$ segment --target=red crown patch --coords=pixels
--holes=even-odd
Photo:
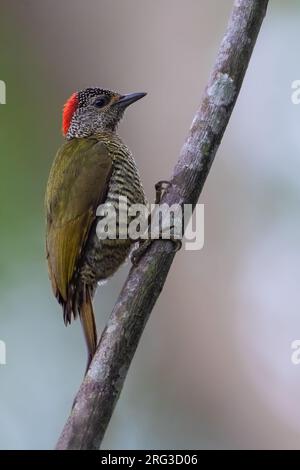
[[[76,110],[78,106],[78,95],[77,93],[73,93],[69,99],[67,101],[64,106],[63,110],[62,129],[63,135],[66,135],[68,131],[73,115]]]

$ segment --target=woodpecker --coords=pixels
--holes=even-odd
[[[128,204],[146,204],[145,195],[136,164],[132,154],[116,132],[118,124],[129,105],[144,97],[147,93],[135,93],[124,95],[100,88],[88,88],[73,94],[64,105],[62,130],[66,141],[58,151],[51,168],[47,185],[45,201],[46,211],[46,251],[49,274],[54,294],[58,301],[62,305],[64,321],[66,325],[79,315],[85,336],[88,352],[88,366],[95,352],[97,344],[97,332],[92,302],[98,283],[113,275],[128,256],[132,245],[131,239],[99,239],[96,232],[98,222],[97,207],[104,202],[112,204],[118,215],[120,195],[127,198]]]

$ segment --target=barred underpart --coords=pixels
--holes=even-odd
[[[127,147],[121,140],[117,134],[112,134],[109,136],[101,136],[101,140],[106,146],[113,160],[113,170],[109,182],[107,195],[104,203],[109,203],[115,208],[117,219],[121,215],[119,211],[119,197],[126,197],[128,205],[127,209],[133,204],[146,204],[146,200],[139,174],[135,161],[131,153]],[[128,256],[133,242],[129,238],[123,239],[121,238],[100,240],[96,233],[96,226],[100,218],[97,218],[91,233],[85,249],[84,263],[80,270],[80,279],[86,284],[91,285],[94,290],[98,282],[112,276]],[[121,227],[117,222],[117,235],[122,236],[128,227]],[[133,219],[128,216],[128,224]]]

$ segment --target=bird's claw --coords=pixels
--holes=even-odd
[[[133,265],[137,266],[140,260],[144,255],[151,245],[154,240],[148,239],[141,239],[137,248],[132,251],[130,258]],[[161,180],[155,184],[155,189],[156,193],[155,204],[160,204],[163,195],[167,188],[168,188],[173,184],[169,181],[165,180]],[[171,236],[168,240],[174,244],[174,253],[180,250],[182,246],[182,241]],[[151,214],[149,220],[149,226],[151,222]],[[164,240],[161,236],[159,239]]]
[[[140,243],[139,247],[134,250],[133,251],[130,257],[133,266],[137,266],[139,262],[151,245],[154,240],[149,239],[147,240],[142,240]],[[161,240],[170,241],[172,242],[174,247],[173,252],[174,253],[178,252],[182,247],[182,241],[179,239],[172,238],[168,239],[158,238]]]
[[[170,187],[173,184],[169,181],[165,180],[161,180],[155,184],[156,197],[155,198],[155,204],[159,204],[166,189]]]
[[[153,241],[149,239],[147,240],[140,240],[139,245],[136,249],[133,250],[131,254],[130,259],[133,265],[133,266],[137,266],[140,260],[143,256],[151,244],[152,242]]]
[[[174,246],[174,248],[173,252],[175,253],[179,251],[182,247],[182,240],[178,239],[173,239],[175,238],[169,240],[173,243]]]

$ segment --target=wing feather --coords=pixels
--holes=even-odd
[[[86,139],[73,139],[65,143],[58,152],[53,164],[49,177],[46,194],[47,232],[46,245],[49,273],[54,293],[62,304],[68,301],[68,288],[76,270],[78,263],[92,225],[95,219],[98,205],[104,201],[112,168],[112,159],[104,143],[93,137]]]

